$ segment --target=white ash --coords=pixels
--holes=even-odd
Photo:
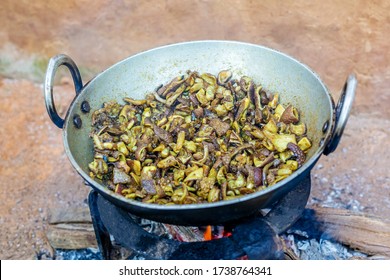
[[[288,248],[293,251],[296,257],[302,260],[343,260],[355,258],[367,258],[367,256],[360,252],[352,250],[340,243],[332,240],[325,235],[325,234],[318,239],[310,237],[308,233],[297,230],[296,229],[293,234],[290,230],[288,233],[281,235],[281,237]]]
[[[86,248],[88,249],[72,250],[59,250],[61,249],[56,250],[55,256],[54,259],[59,260],[102,260],[102,258],[101,254],[98,249],[90,248]]]

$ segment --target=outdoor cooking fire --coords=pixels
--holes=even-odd
[[[111,203],[96,192],[92,191],[89,197],[89,205],[100,250],[104,258],[110,258],[110,251],[112,247],[111,241],[112,237],[117,244],[133,252],[136,258],[157,259],[283,259],[284,255],[278,234],[286,230],[298,219],[305,207],[310,191],[310,178],[308,177],[292,191],[288,193],[264,216],[259,213],[255,215],[243,218],[225,225],[185,226],[161,223],[156,221],[137,217]]]

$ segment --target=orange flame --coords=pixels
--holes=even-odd
[[[205,230],[204,235],[204,240],[208,241],[211,240],[212,240],[212,230],[210,225],[208,225]]]

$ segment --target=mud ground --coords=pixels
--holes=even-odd
[[[48,57],[58,53],[67,53],[81,66],[85,81],[110,65],[137,52],[170,43],[204,39],[220,39],[244,41],[273,47],[297,58],[314,69],[328,86],[336,100],[348,74],[354,71],[359,82],[355,103],[341,142],[336,151],[329,156],[322,156],[312,172],[312,191],[309,203],[332,207],[345,208],[389,219],[390,215],[390,119],[390,59],[388,34],[390,30],[389,1],[379,1],[304,1],[232,1],[110,1],[55,1],[55,5],[36,0],[27,6],[21,2],[5,0],[0,11],[0,158],[0,259],[34,259],[40,254],[52,255],[52,251],[45,237],[48,209],[58,207],[66,209],[85,203],[89,190],[73,169],[64,152],[61,131],[48,119],[43,98],[43,75]],[[62,78],[54,90],[59,112],[64,115],[74,95],[74,89],[68,78]]]

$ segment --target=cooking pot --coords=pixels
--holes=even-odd
[[[190,225],[221,224],[248,216],[261,209],[269,207],[306,178],[322,154],[328,155],[336,149],[347,121],[354,97],[357,83],[354,74],[348,77],[336,107],[326,86],[315,72],[297,60],[279,51],[262,46],[247,43],[230,41],[196,41],[169,45],[142,52],[119,62],[101,73],[84,85],[77,67],[71,58],[63,54],[55,56],[49,61],[44,88],[45,103],[50,118],[63,132],[63,141],[66,153],[72,165],[90,186],[111,202],[127,211],[140,217],[171,224]],[[121,103],[124,97],[131,97],[135,99],[143,99],[146,94],[154,91],[157,86],[169,82],[172,78],[185,73],[190,70],[215,74],[228,68],[237,76],[249,76],[266,90],[279,93],[281,104],[291,104],[300,110],[301,120],[307,124],[307,135],[313,142],[303,166],[287,178],[263,190],[231,200],[211,203],[184,205],[162,205],[150,204],[128,199],[107,189],[102,182],[89,176],[88,164],[93,160],[93,142],[89,135],[91,131],[91,114],[102,106],[104,102],[115,100]],[[63,120],[57,113],[53,98],[53,81],[57,68],[64,64],[71,73],[75,87],[76,95]]]

